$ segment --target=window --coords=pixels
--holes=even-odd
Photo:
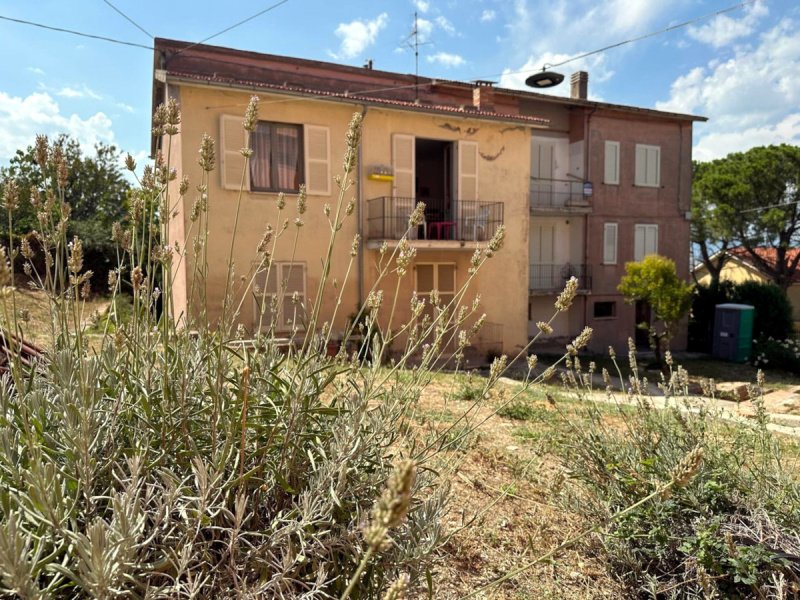
[[[616,141],[606,141],[605,146],[604,161],[605,159],[604,176],[604,184],[619,185],[619,169],[620,143]]]
[[[637,224],[635,228],[634,253],[634,260],[638,262],[642,260],[645,256],[658,253],[658,225],[650,224]]]
[[[593,303],[593,315],[595,319],[612,318],[616,318],[616,302],[612,301],[599,301]]]
[[[266,122],[257,123],[256,129],[251,133],[251,146],[253,153],[250,162],[250,186],[253,191],[275,191],[296,192],[303,181],[303,170],[302,127],[295,125]]]
[[[303,330],[305,321],[306,279],[305,264],[296,262],[273,262],[269,268],[256,274],[254,291],[255,327],[261,322],[262,328],[268,329],[273,322],[276,331],[290,331],[295,328]]]
[[[603,264],[617,264],[617,237],[618,227],[617,223],[604,223]]]
[[[241,116],[220,115],[220,174],[222,188],[229,190],[239,190],[243,183],[244,190],[264,192],[298,192],[301,184],[305,183],[308,195],[331,195],[329,128],[322,126],[260,121],[250,136],[249,145],[253,152],[249,162],[249,177],[242,178],[245,162],[240,150],[248,144],[243,128]]]
[[[454,263],[433,263],[431,264],[417,264],[415,269],[416,275],[416,290],[419,297],[426,300],[426,313],[432,315],[432,309],[430,307],[430,297],[433,290],[438,291],[440,302],[444,306],[450,303],[454,298],[456,287],[456,267]]]
[[[634,182],[636,186],[654,187],[660,187],[660,147],[651,145],[637,144],[635,151],[635,180]]]

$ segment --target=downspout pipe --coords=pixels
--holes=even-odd
[[[364,290],[365,256],[364,247],[366,242],[364,234],[364,195],[363,188],[364,180],[363,147],[365,138],[364,133],[364,127],[368,110],[368,105],[361,105],[362,111],[362,130],[361,141],[358,147],[357,154],[358,171],[357,184],[357,204],[356,211],[358,227],[357,231],[358,233],[360,242],[358,246],[357,269],[357,277],[358,281],[357,290],[357,310],[363,306],[364,300]]]
[[[590,170],[591,162],[589,158],[590,138],[590,129],[591,117],[597,109],[596,103],[590,112],[586,112],[584,122],[584,181],[591,181],[591,175]],[[589,267],[589,251],[590,233],[589,220],[592,213],[591,212],[584,217],[584,263],[585,267]],[[583,321],[583,328],[588,327],[589,317],[589,294],[585,294],[583,305],[584,310]],[[592,287],[594,282],[592,278]]]

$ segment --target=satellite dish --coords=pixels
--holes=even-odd
[[[534,74],[527,78],[525,82],[527,86],[539,89],[553,87],[560,84],[564,80],[564,75],[560,73],[550,71],[546,71],[542,71]]]

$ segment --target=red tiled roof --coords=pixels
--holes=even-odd
[[[774,267],[777,263],[777,249],[772,247],[757,247],[753,249],[756,255],[767,263]],[[749,251],[741,245],[728,250],[729,254],[758,268],[759,266],[753,259]],[[790,263],[800,252],[800,248],[788,248],[784,259]],[[792,282],[800,282],[800,269],[793,274]]]
[[[549,123],[548,119],[524,115],[518,115],[481,110],[463,105],[458,106],[415,102],[381,97],[356,93],[347,93],[305,88],[223,76],[216,74],[202,74],[168,70],[168,75],[174,78],[201,81],[210,83],[240,86],[250,89],[266,89],[312,97],[340,99],[357,103],[362,102],[381,105],[401,107],[405,109],[423,112],[440,112],[506,121],[521,121],[545,126]]]

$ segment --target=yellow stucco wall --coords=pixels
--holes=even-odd
[[[286,208],[279,214],[276,193],[243,192],[238,223],[234,237],[238,191],[222,189],[219,165],[223,149],[220,143],[220,118],[222,114],[243,115],[250,95],[242,92],[181,85],[179,94],[183,118],[182,128],[181,161],[184,174],[188,175],[193,189],[200,182],[202,173],[197,161],[202,134],[207,133],[217,140],[217,170],[211,174],[209,182],[209,240],[208,315],[211,323],[221,315],[231,243],[233,237],[233,261],[236,275],[233,286],[237,291],[237,305],[243,285],[242,278],[249,280],[257,256],[256,249],[268,223],[280,231],[284,221],[289,220],[289,224],[276,248],[273,260],[305,263],[307,275],[306,287],[308,303],[317,293],[321,275],[321,262],[328,248],[330,229],[322,208],[327,203],[335,206],[338,191],[332,183],[330,196],[309,196],[301,228],[295,226],[297,195],[286,194]],[[259,119],[302,124],[321,124],[330,128],[332,174],[341,169],[345,132],[354,108],[339,104],[290,100],[286,96],[261,95]],[[344,282],[352,239],[358,228],[353,215],[338,233],[330,281]],[[191,254],[193,236],[197,234],[197,225],[189,220],[190,207],[196,194],[189,193],[180,218],[188,234],[187,254]],[[256,313],[253,300],[249,297],[243,302],[238,321],[248,327],[253,327]],[[322,315],[333,316],[337,295],[329,289],[323,296]],[[193,287],[191,263],[190,259],[183,262],[187,297],[190,307]],[[356,305],[356,285],[345,286],[343,302],[346,306]],[[339,313],[334,326],[343,328],[347,313]]]
[[[522,126],[370,107],[365,116],[362,143],[363,164],[392,164],[392,133],[403,133],[429,139],[477,141],[479,152],[478,200],[503,202],[507,232],[505,246],[476,278],[470,297],[479,291],[489,321],[503,324],[503,349],[509,353],[527,343],[528,183],[530,159],[530,129]],[[304,262],[307,270],[307,293],[309,301],[318,293],[322,262],[330,235],[324,204],[336,205],[336,186],[332,183],[330,196],[309,196],[304,226],[298,230],[294,225],[296,196],[286,194],[287,207],[279,217],[276,205],[277,194],[245,192],[242,197],[239,223],[232,248],[238,288],[241,276],[248,275],[256,255],[256,248],[268,222],[279,228],[286,218],[290,223],[275,253],[274,260]],[[197,154],[203,132],[219,140],[220,116],[224,114],[243,115],[249,98],[248,92],[206,87],[181,85],[178,93],[183,114],[179,174],[189,176],[192,191],[202,177]],[[341,173],[345,133],[353,112],[363,108],[354,104],[299,99],[280,95],[260,94],[259,119],[291,123],[324,125],[330,128],[331,175]],[[229,251],[233,234],[238,192],[222,189],[218,170],[209,180],[209,213],[210,217],[208,307],[210,321],[220,317]],[[345,290],[332,327],[341,331],[358,304],[357,265],[353,264],[346,282],[352,240],[358,230],[358,219],[366,219],[366,201],[371,198],[391,195],[391,184],[363,179],[363,203],[338,233],[331,276]],[[474,243],[458,249],[419,249],[416,261],[456,263],[458,286],[466,280]],[[178,313],[183,301],[192,310],[192,262],[186,259],[176,274],[177,287],[174,296]],[[177,237],[188,232],[187,254],[191,254],[192,238],[198,231],[189,218],[190,206],[196,194],[190,192],[172,227]],[[401,286],[394,323],[406,321],[415,281],[413,268]],[[368,250],[364,239],[363,264],[363,288],[368,291],[375,282],[377,250]],[[335,311],[337,292],[328,287],[323,297],[322,320],[330,319]],[[250,328],[253,323],[253,301],[245,300],[239,321]],[[388,301],[392,299],[395,289],[391,278],[379,285]],[[354,186],[345,199],[358,198]],[[217,141],[218,164],[222,149]]]
[[[527,343],[528,208],[530,156],[530,129],[507,124],[444,116],[436,116],[370,108],[365,116],[363,143],[364,163],[391,164],[391,137],[393,133],[412,134],[419,138],[452,141],[466,140],[478,143],[479,156],[478,179],[478,200],[504,202],[505,247],[486,263],[475,279],[466,298],[471,300],[478,292],[481,297],[481,308],[490,322],[502,324],[504,352],[511,352]],[[468,278],[469,262],[476,244],[468,243],[456,250],[418,249],[416,261],[420,263],[448,262],[456,264],[456,286],[462,286]],[[410,315],[410,301],[414,286],[414,274],[412,270],[401,288],[394,323],[405,321]],[[364,187],[364,200],[391,194],[391,184],[366,180]],[[370,290],[375,280],[378,251],[366,251],[365,286]],[[394,287],[390,278],[382,287],[385,294],[393,291]]]
[[[755,270],[746,267],[735,261],[730,260],[725,263],[720,274],[720,280],[729,281],[736,283],[740,283],[748,281],[767,282],[766,278]],[[696,272],[698,283],[705,285],[709,285],[711,281],[711,277],[705,268],[701,266]]]

